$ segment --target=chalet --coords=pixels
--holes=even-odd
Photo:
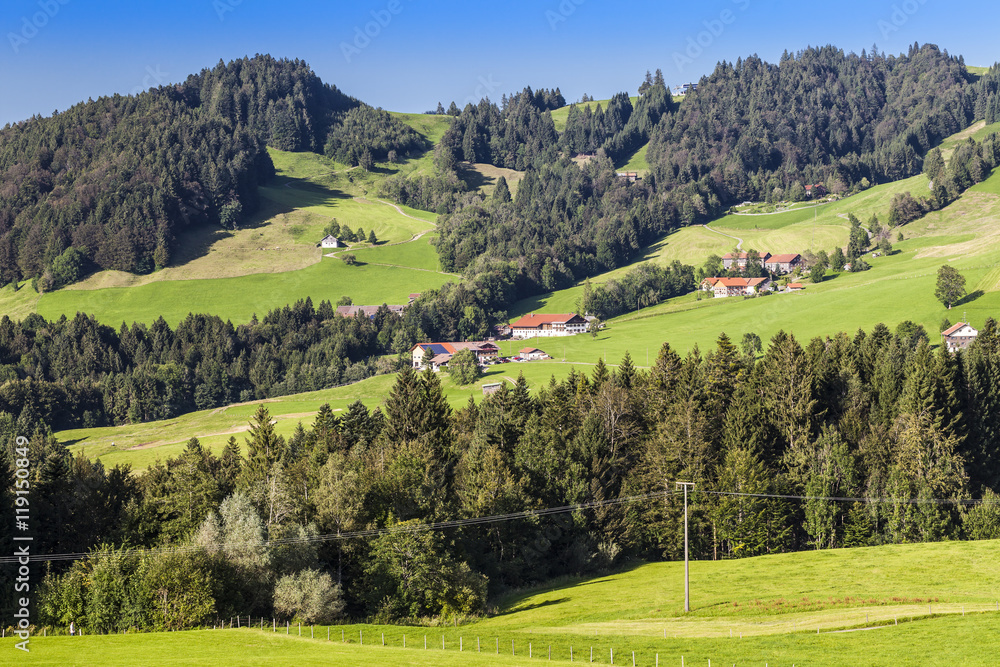
[[[770,256],[764,263],[764,267],[773,273],[789,273],[802,264],[802,257],[798,254],[781,254]]]
[[[741,270],[745,268],[747,264],[748,252],[740,252],[738,253],[728,253],[722,257],[724,269],[728,270],[734,265]],[[760,253],[758,257],[759,264],[763,267],[766,261],[771,257],[770,253]]]
[[[622,179],[631,182],[636,182],[640,178],[637,172],[617,172],[617,176]]]
[[[683,97],[688,93],[697,89],[698,85],[697,83],[686,83],[681,85],[674,87],[671,92],[674,97]]]
[[[827,195],[827,190],[823,184],[811,184],[805,186],[806,198],[821,197]]]
[[[713,284],[712,289],[716,298],[720,298],[732,296],[749,296],[754,295],[769,288],[771,283],[769,279],[765,278],[733,278],[724,277],[720,278],[716,278]]]
[[[535,336],[547,337],[572,335],[585,332],[590,328],[588,321],[576,314],[529,314],[511,324],[512,338],[529,338]]]
[[[411,304],[418,299],[421,295],[421,293],[410,293],[408,296],[408,303]]]
[[[541,360],[551,358],[545,352],[537,348],[526,347],[520,350],[518,354],[522,359],[535,360]]]
[[[430,343],[418,343],[411,349],[412,367],[421,371],[424,367],[423,360],[428,349],[434,355],[431,361],[432,369],[437,372],[451,360],[452,356],[461,350],[468,349],[474,353],[480,365],[484,365],[491,360],[496,360],[499,356],[499,347],[493,343],[486,341],[479,342],[452,342]]]
[[[362,313],[370,319],[374,319],[376,314],[382,306],[368,305],[351,305],[349,306],[338,306],[336,309],[337,314],[346,317],[353,317],[359,313]],[[399,305],[386,305],[390,313],[401,317],[407,306]]]
[[[804,289],[804,285],[801,283],[794,282],[789,284],[785,287],[786,291],[800,291]]]
[[[336,248],[344,246],[339,240],[339,239],[331,235],[328,235],[322,239],[319,245],[323,248]]]
[[[978,331],[970,325],[966,323],[959,322],[941,333],[943,339],[949,351],[953,352],[967,348],[978,336]]]

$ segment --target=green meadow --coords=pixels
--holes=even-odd
[[[103,636],[32,638],[31,653],[19,657],[18,664],[57,665],[116,664],[226,665],[230,664],[333,665],[530,665],[542,661],[632,665],[658,665],[753,664],[837,666],[848,665],[995,665],[995,627],[1000,614],[1000,558],[996,541],[901,545],[792,553],[729,561],[692,561],[690,579],[692,612],[683,612],[683,562],[634,564],[603,576],[565,579],[544,587],[512,593],[496,601],[495,610],[484,618],[421,626],[386,625],[272,626],[271,619],[252,619],[252,628]],[[13,650],[8,638],[0,650]]]
[[[325,258],[320,262],[302,270],[273,274],[254,274],[239,277],[182,281],[162,281],[136,287],[124,287],[89,290],[62,290],[42,295],[36,311],[50,319],[82,312],[95,315],[99,321],[118,327],[122,322],[140,321],[149,323],[161,316],[173,326],[190,313],[210,313],[235,323],[248,322],[255,313],[261,317],[270,310],[310,297],[315,305],[324,299],[335,302],[342,296],[348,295],[358,304],[405,303],[408,294],[439,287],[450,277],[436,272],[404,267],[369,264],[350,266],[335,258]]]

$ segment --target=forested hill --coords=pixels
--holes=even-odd
[[[394,148],[404,152],[422,143],[418,134],[321,81],[305,62],[257,55],[204,70],[180,84],[164,86],[133,96],[115,96],[89,100],[48,118],[37,117],[0,130],[0,282],[40,276],[43,290],[77,279],[88,266],[144,273],[167,264],[176,235],[186,227],[208,224],[234,225],[258,208],[257,186],[274,172],[265,144],[285,150],[335,151],[343,141],[334,137],[351,136],[358,118],[379,120],[376,130],[355,138],[353,151],[342,151],[340,157],[355,164],[362,160],[369,145],[376,156]]]
[[[555,289],[632,260],[643,246],[672,228],[708,221],[742,200],[805,199],[805,184],[823,183],[831,192],[842,193],[921,173],[924,155],[944,138],[963,129],[995,105],[996,76],[991,74],[974,83],[962,60],[929,44],[911,47],[907,55],[847,54],[834,47],[810,48],[770,65],[754,55],[734,64],[723,62],[679,103],[672,99],[660,72],[644,81],[635,105],[624,92],[613,97],[604,108],[570,108],[563,135],[557,135],[545,108],[535,103],[530,90],[506,100],[501,108],[486,101],[465,108],[443,138],[438,153],[439,167],[452,170],[461,159],[528,170],[513,201],[506,201],[505,188],[491,201],[466,200],[439,220],[441,262],[448,270],[482,269],[490,259],[514,264],[535,291]],[[615,177],[615,168],[648,141],[649,174],[636,184]],[[569,160],[573,155],[597,152],[583,165]]]
[[[651,135],[647,157],[660,188],[671,188],[697,182],[724,205],[748,199],[759,200],[807,183],[827,182],[829,190],[841,191],[865,179],[871,182],[898,180],[920,172],[923,155],[944,138],[966,127],[972,121],[976,97],[963,61],[929,45],[912,47],[906,56],[895,57],[877,53],[847,54],[831,46],[803,51],[793,56],[786,52],[777,66],[753,56],[733,64],[722,62],[674,114],[664,116]]]

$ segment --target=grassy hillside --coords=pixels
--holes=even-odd
[[[179,455],[191,437],[198,437],[200,442],[219,454],[230,436],[235,435],[241,445],[251,417],[260,403],[265,403],[276,422],[276,432],[287,437],[292,434],[299,420],[309,426],[321,404],[329,403],[335,412],[344,411],[354,400],[360,400],[371,409],[377,408],[388,394],[395,379],[395,375],[381,375],[347,386],[193,412],[166,420],[121,426],[66,430],[56,433],[57,439],[68,446],[74,454],[82,450],[91,458],[99,458],[108,468],[120,463],[127,463],[135,469],[144,469],[158,460]],[[482,384],[497,382],[513,383],[521,372],[536,390],[554,374],[562,377],[572,366],[556,362],[533,362],[504,364],[491,367],[476,384],[464,386],[456,385],[446,373],[440,377],[449,402],[454,409],[465,405],[470,396],[482,400]],[[514,354],[524,343],[505,342],[504,354]],[[580,370],[590,371],[585,365]]]
[[[170,267],[144,277],[117,271],[103,271],[67,288],[39,296],[30,287],[14,293],[9,287],[0,292],[0,309],[14,317],[36,312],[51,318],[83,312],[93,313],[101,321],[115,325],[136,320],[150,322],[161,316],[173,324],[191,312],[209,312],[238,323],[309,295],[314,301],[351,296],[355,303],[404,303],[406,295],[440,286],[453,275],[440,273],[436,253],[429,243],[437,215],[365,197],[366,189],[356,181],[355,172],[315,154],[270,151],[279,175],[267,186],[259,189],[265,204],[261,213],[236,232],[211,227],[190,232],[179,244],[183,249]],[[363,242],[351,248],[361,264],[349,267],[337,258],[325,258],[317,243],[333,218],[343,225],[375,232],[380,242],[374,248]]]
[[[431,665],[530,664],[549,659],[560,665],[579,661],[611,664],[631,664],[633,650],[636,665],[684,664],[801,664],[822,666],[863,665],[995,665],[995,641],[989,639],[997,621],[1000,585],[998,545],[996,541],[923,544],[795,553],[732,561],[696,561],[691,564],[692,613],[683,613],[683,563],[642,564],[601,577],[569,580],[502,599],[492,617],[456,626],[388,626],[360,625],[304,627],[275,632],[268,628],[102,636],[32,638],[32,652],[19,661],[37,665],[136,664],[216,665],[220,664]]]
[[[925,326],[934,344],[940,323],[947,316],[952,322],[967,319],[977,326],[1000,310],[997,268],[1000,264],[1000,234],[995,223],[1000,213],[1000,196],[988,192],[997,187],[1000,175],[994,175],[976,191],[970,192],[950,206],[902,228],[907,240],[893,244],[898,252],[890,257],[866,258],[873,268],[867,272],[834,274],[818,285],[807,283],[804,292],[774,295],[755,299],[698,299],[696,295],[688,295],[612,320],[597,340],[578,336],[553,344],[543,340],[537,346],[549,352],[565,347],[568,360],[590,361],[605,353],[617,361],[628,349],[636,360],[644,359],[646,347],[655,350],[665,339],[680,351],[712,345],[720,331],[737,340],[745,333],[755,332],[765,341],[780,330],[792,331],[801,341],[842,331],[853,332],[881,321],[892,327],[907,318]],[[949,312],[934,297],[937,268],[948,262],[966,276],[970,297]],[[582,296],[581,286],[522,304],[518,311],[536,310],[563,312]]]

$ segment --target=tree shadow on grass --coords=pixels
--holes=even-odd
[[[974,301],[985,295],[984,294],[986,293],[982,290],[976,290],[970,293],[969,293],[955,303],[954,306],[960,306],[965,305]]]

